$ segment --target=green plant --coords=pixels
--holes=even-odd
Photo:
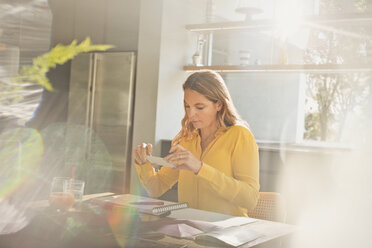
[[[65,46],[61,44],[56,45],[50,52],[43,54],[33,59],[33,64],[30,66],[23,66],[19,75],[14,78],[14,81],[20,83],[34,83],[38,84],[42,86],[49,91],[53,91],[52,85],[46,75],[49,70],[56,67],[57,65],[61,65],[72,59],[76,56],[81,53],[93,51],[104,51],[113,47],[112,45],[92,45],[89,37],[88,37],[78,45],[76,40],[72,41],[71,44]]]

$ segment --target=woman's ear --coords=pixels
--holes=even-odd
[[[220,111],[222,108],[223,104],[219,99],[216,103],[217,107],[217,111]]]

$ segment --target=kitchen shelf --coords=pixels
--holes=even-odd
[[[223,65],[201,66],[185,66],[182,68],[186,71],[196,71],[208,69],[223,73],[224,72],[298,72],[321,73],[333,73],[356,72],[372,72],[372,67],[368,64],[294,64],[278,65],[249,65],[245,66],[237,65]]]
[[[273,20],[264,19],[262,20],[255,20],[236,22],[222,22],[214,23],[194,24],[186,25],[186,29],[192,32],[208,32],[229,30],[260,29],[270,29],[275,27],[279,25],[277,21]],[[364,23],[370,24],[372,20],[372,13],[365,14],[353,13],[351,14],[343,14],[320,16],[307,16],[302,19],[302,25],[345,25],[345,24],[352,25],[361,25]]]

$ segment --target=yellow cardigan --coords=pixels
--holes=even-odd
[[[197,131],[191,140],[182,139],[180,143],[183,147],[190,151],[195,157],[201,160],[203,164],[197,176],[193,172],[186,170],[177,170],[167,167],[163,167],[156,173],[150,163],[141,165],[135,164],[136,169],[141,182],[151,197],[156,197],[160,196],[168,190],[178,181],[178,198],[179,202],[187,202],[190,207],[209,211],[238,216],[247,216],[247,209],[253,209],[257,204],[259,188],[259,165],[258,148],[253,135],[247,128],[239,125],[235,125],[227,128],[221,128],[215,133],[215,138],[202,153],[200,143],[201,139]]]

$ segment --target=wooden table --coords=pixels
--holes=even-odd
[[[76,215],[73,212],[66,216],[59,217],[55,219],[48,217],[44,213],[41,220],[34,221],[30,227],[15,234],[0,237],[0,247],[31,247],[70,247],[98,247],[123,247],[123,240],[126,240],[124,233],[138,227],[139,223],[124,217],[122,219],[125,225],[121,225],[125,230],[119,229],[115,231],[110,217],[92,214],[87,217],[85,213]],[[264,234],[265,235],[240,247],[251,247],[263,244],[271,244],[266,241],[277,240],[295,231],[295,226],[275,222],[260,220],[247,224],[251,230]],[[232,217],[232,216],[200,210],[188,208],[174,211],[167,217],[170,218],[207,221],[218,221],[227,219]],[[56,242],[55,239],[61,240],[57,232],[66,231],[69,227],[65,224],[74,219],[81,223],[85,221],[89,222],[88,227],[94,226],[98,230],[89,231],[83,228],[83,231],[74,231],[80,229],[72,229],[69,234],[75,237],[70,243]],[[216,247],[215,245],[211,246],[200,245],[192,240],[182,239],[160,235],[153,241],[161,243],[151,247],[164,247],[165,244],[183,245],[190,247]],[[48,205],[47,201],[33,202],[29,207],[32,209],[46,209],[44,207]],[[97,197],[109,195],[113,193],[104,193],[84,196],[84,201]],[[37,232],[41,227],[42,231]],[[53,232],[54,227],[57,231]],[[139,247],[147,247],[145,245]],[[107,222],[111,223],[108,226]]]

